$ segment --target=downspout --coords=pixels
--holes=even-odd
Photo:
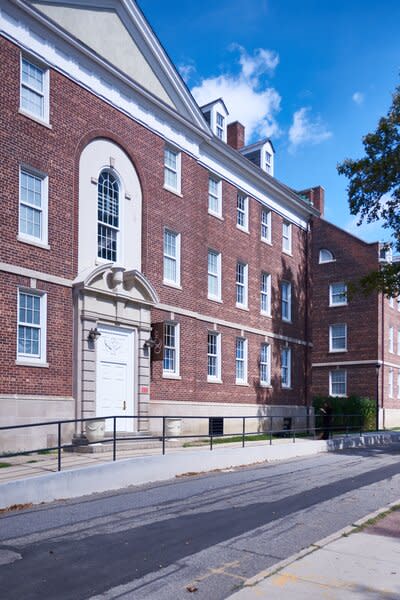
[[[310,322],[309,315],[310,308],[309,304],[310,294],[310,287],[309,276],[310,270],[309,266],[310,256],[310,240],[312,225],[312,219],[310,218],[307,223],[307,227],[305,245],[305,279],[306,283],[305,288],[305,322],[304,320],[306,345],[305,346],[305,376],[304,380],[305,392],[305,402],[307,417],[307,421],[306,425],[308,430],[310,426],[310,392],[309,388],[310,384],[309,370],[311,369],[309,362],[310,358],[309,345],[310,341],[309,322]]]
[[[385,297],[383,293],[381,293],[381,366],[382,364],[381,371],[381,395],[380,404],[382,411],[382,429],[385,429],[385,421],[384,400],[384,389],[385,375],[384,348],[385,350],[384,341],[385,338],[384,333],[384,303]]]

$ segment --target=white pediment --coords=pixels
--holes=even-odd
[[[175,104],[132,35],[114,9],[100,8],[93,4],[89,7],[81,6],[73,6],[66,3],[46,3],[39,1],[31,4],[71,35],[106,60],[112,65],[128,76],[154,95],[172,107],[176,108]]]

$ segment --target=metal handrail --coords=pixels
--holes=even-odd
[[[102,420],[112,420],[112,436],[101,440],[104,444],[112,443],[113,462],[117,457],[117,441],[124,441],[157,440],[162,442],[162,454],[165,455],[166,449],[166,442],[171,439],[209,439],[210,450],[213,450],[214,438],[225,438],[238,437],[244,448],[246,437],[261,436],[268,436],[269,445],[272,445],[273,436],[280,437],[284,435],[292,438],[294,444],[299,433],[315,437],[321,431],[330,438],[336,429],[345,430],[347,436],[353,429],[362,434],[363,430],[362,415],[358,414],[342,414],[330,416],[331,424],[336,417],[345,417],[348,423],[332,425],[326,424],[320,427],[294,427],[278,429],[273,429],[273,421],[277,419],[305,419],[310,415],[291,415],[261,415],[203,416],[184,415],[152,416],[126,415],[112,415],[104,417],[89,417],[85,418],[57,420],[6,426],[0,426],[0,432],[13,430],[51,426],[57,426],[57,446],[39,448],[11,453],[7,452],[0,454],[0,458],[28,455],[40,452],[57,450],[57,470],[61,471],[61,462],[62,450],[91,445],[99,442],[93,442],[62,444],[62,426],[66,424],[76,424]],[[241,421],[241,431],[215,435],[211,429],[208,434],[167,434],[166,424],[168,419],[197,420],[224,419]],[[140,435],[117,437],[117,419],[158,420],[162,419],[162,433],[153,435]],[[248,420],[269,420],[269,429],[262,431],[246,431],[246,424]],[[360,421],[358,425],[349,424],[348,419],[357,417]],[[323,417],[318,413],[315,417]]]

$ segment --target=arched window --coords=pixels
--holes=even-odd
[[[115,176],[109,170],[105,170],[100,173],[98,180],[98,250],[97,257],[116,263],[118,255],[118,251],[119,223],[120,219],[119,210],[119,185]]]
[[[324,263],[331,262],[335,261],[335,258],[333,254],[330,250],[326,249],[321,249],[319,253],[319,263]]]

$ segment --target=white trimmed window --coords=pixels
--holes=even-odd
[[[213,331],[209,331],[208,334],[207,359],[207,363],[208,367],[207,375],[208,381],[221,381],[221,334]]]
[[[261,240],[270,244],[271,244],[272,240],[271,229],[271,211],[266,209],[262,209],[261,216]]]
[[[121,259],[120,254],[120,188],[118,180],[110,170],[103,170],[100,174],[98,180],[98,218],[97,237],[98,243],[97,256],[103,260],[115,262]]]
[[[164,343],[163,366],[163,377],[179,377],[179,364],[180,360],[179,351],[179,324],[172,322],[164,322]]]
[[[164,256],[163,263],[164,269],[163,280],[165,284],[169,285],[180,286],[180,234],[174,232],[165,228],[164,232],[163,255]]]
[[[330,352],[347,351],[347,324],[335,324],[329,326],[329,348]]]
[[[400,369],[398,369],[397,374],[397,398],[400,399]]]
[[[48,69],[32,60],[25,57],[21,57],[20,101],[20,107],[22,111],[36,118],[48,123],[49,119],[49,74]]]
[[[248,224],[249,220],[248,215],[248,197],[241,193],[237,193],[237,227],[246,231],[248,231]]]
[[[260,384],[263,386],[269,386],[271,383],[271,360],[270,345],[267,343],[262,343],[260,350],[260,357],[259,370]]]
[[[46,360],[46,323],[47,317],[46,313],[47,295],[32,291],[18,290],[18,322],[17,345],[17,360],[20,362],[31,362],[44,363]]]
[[[181,153],[178,151],[168,146],[166,146],[164,150],[164,186],[169,190],[177,193],[181,193]]]
[[[42,175],[39,175],[24,168],[20,168],[19,214],[19,236],[29,241],[36,241],[47,245],[48,237],[48,178]]]
[[[394,394],[394,370],[393,368],[389,368],[388,373],[388,392],[389,398],[393,398]]]
[[[272,168],[272,155],[270,152],[266,151],[265,152],[265,171],[269,174],[271,174]]]
[[[393,296],[389,298],[389,304],[390,308],[394,308],[394,298]]]
[[[281,350],[281,383],[283,388],[291,388],[291,349],[286,347]]]
[[[236,358],[235,362],[236,384],[247,384],[247,340],[243,338],[236,338]]]
[[[336,260],[333,254],[330,250],[326,249],[321,249],[319,252],[319,263],[321,264],[326,263],[333,262]]]
[[[330,290],[329,295],[329,306],[336,306],[347,305],[347,285],[341,281],[340,283],[336,283],[330,284],[329,289]]]
[[[247,308],[248,302],[248,265],[241,262],[237,262],[236,269],[236,306],[242,308]]]
[[[347,397],[347,371],[343,369],[337,369],[333,371],[330,371],[329,376],[329,395],[332,396]]]
[[[284,253],[291,254],[292,252],[292,225],[289,223],[284,221],[282,224],[282,249]]]
[[[223,115],[218,112],[216,114],[216,131],[217,137],[219,137],[222,141],[224,138],[224,125],[225,119]]]
[[[389,351],[390,353],[394,353],[394,330],[393,326],[390,326],[389,329]]]
[[[291,283],[283,281],[281,284],[281,302],[282,320],[289,322],[291,321]]]
[[[397,332],[397,354],[400,355],[400,329],[398,329]]]
[[[271,316],[271,275],[264,272],[262,272],[261,275],[260,301],[260,310],[263,315]]]
[[[221,217],[222,215],[222,186],[221,181],[210,176],[209,178],[208,199],[208,212],[216,216]]]
[[[221,301],[221,253],[209,249],[208,254],[208,298],[214,300]]]

